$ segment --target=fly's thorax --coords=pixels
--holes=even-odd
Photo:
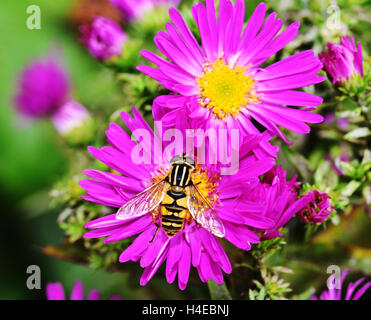
[[[186,187],[190,185],[191,180],[191,176],[194,169],[194,167],[184,161],[180,161],[178,162],[172,163],[168,177],[168,181],[171,186],[172,190],[175,192],[182,192]]]

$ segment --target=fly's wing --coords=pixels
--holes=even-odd
[[[225,229],[222,221],[218,216],[216,212],[211,206],[206,198],[202,194],[194,184],[189,187],[190,192],[190,196],[188,198],[188,208],[193,218],[204,228],[213,234],[218,237],[225,237]]]
[[[116,219],[123,220],[128,219],[134,217],[138,217],[143,215],[155,209],[162,201],[164,197],[164,189],[167,183],[164,179],[152,185],[129,200],[121,207],[116,214]]]

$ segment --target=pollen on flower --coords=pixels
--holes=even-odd
[[[218,59],[209,68],[205,68],[203,75],[197,80],[200,90],[201,95],[200,100],[201,105],[211,109],[214,115],[222,119],[229,115],[236,117],[240,111],[241,107],[245,107],[248,103],[260,103],[258,96],[255,92],[254,85],[255,81],[251,76],[246,74],[248,67],[237,66],[232,69],[231,67],[224,63],[222,59]]]
[[[152,174],[152,183],[150,184],[154,184],[160,181],[161,180],[165,179],[168,173],[168,169],[167,169],[163,167],[158,167]]]
[[[201,165],[196,165],[195,169],[192,174],[192,180],[202,194],[209,202],[212,206],[216,203],[218,199],[218,195],[217,191],[220,179],[222,178],[217,174],[211,173],[201,167]]]

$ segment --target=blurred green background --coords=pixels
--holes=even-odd
[[[120,274],[108,275],[104,272],[95,273],[88,268],[45,256],[41,252],[41,248],[48,244],[60,244],[64,235],[55,221],[59,213],[49,209],[49,189],[67,170],[66,156],[61,151],[59,138],[52,124],[46,121],[25,125],[15,114],[12,101],[18,74],[25,64],[35,57],[43,56],[55,47],[62,49],[73,88],[75,97],[84,104],[89,105],[102,103],[115,87],[119,93],[117,86],[109,72],[91,57],[77,41],[72,29],[68,25],[66,19],[72,1],[35,0],[31,1],[19,0],[15,1],[0,1],[0,36],[2,40],[0,47],[0,146],[0,197],[1,203],[0,250],[0,269],[1,273],[0,288],[0,299],[45,299],[44,284],[51,281],[61,281],[69,294],[75,280],[82,280],[86,289],[99,288],[104,299],[115,292],[125,296],[144,298],[146,292],[124,290],[121,283],[125,283],[126,275]],[[41,267],[43,290],[28,290],[26,286],[26,267],[34,263]],[[41,8],[41,30],[30,30],[26,29],[27,7],[33,3]]]
[[[130,275],[123,273],[108,274],[104,271],[95,272],[85,266],[67,262],[42,254],[42,248],[48,245],[57,245],[62,242],[64,234],[56,222],[61,210],[50,210],[49,190],[68,170],[68,154],[63,153],[60,140],[52,124],[48,120],[26,125],[16,116],[12,101],[19,72],[33,58],[43,56],[54,49],[62,51],[72,84],[74,98],[86,106],[99,112],[99,108],[119,108],[124,93],[110,71],[91,57],[76,39],[75,31],[68,22],[72,0],[57,1],[43,0],[17,0],[15,1],[1,1],[0,8],[0,147],[0,195],[1,207],[0,240],[0,299],[45,299],[44,285],[48,282],[61,281],[68,296],[75,281],[80,280],[84,282],[85,292],[93,288],[99,289],[103,298],[107,298],[114,293],[120,294],[124,299],[140,299],[169,297],[180,300],[184,294],[174,285],[168,285],[164,279],[158,278],[152,280],[150,285],[143,287],[138,286],[141,270],[138,266],[138,274]],[[291,261],[289,267],[298,271],[297,275],[288,275],[287,280],[291,281],[296,293],[305,290],[314,282],[310,281],[317,271],[306,267],[304,259],[299,258],[307,248],[294,244],[287,255],[296,256]],[[318,236],[314,241],[313,260],[318,259],[318,266],[325,266],[332,261],[337,261],[336,250],[330,255],[322,245],[327,243],[329,247],[336,246],[337,237],[341,239],[345,229],[335,230],[333,235]],[[352,244],[370,248],[370,221],[363,212],[356,211],[352,214],[357,217],[344,227],[356,228],[358,235]],[[43,286],[42,290],[28,290],[26,286],[27,275],[26,270],[28,266],[34,264],[40,266]],[[41,7],[41,30],[27,30],[26,25],[27,15],[26,8],[33,3]],[[208,297],[207,286],[194,286],[187,290],[187,297],[193,298]],[[365,265],[361,270],[371,270],[370,252],[362,253],[357,252]],[[305,1],[272,1],[273,6],[284,8],[285,3],[295,3],[300,7]],[[324,288],[327,275],[321,270],[323,276],[317,280],[316,286]],[[259,1],[248,1],[248,15]],[[352,1],[339,1],[340,5],[352,6]],[[362,28],[368,25],[363,21],[357,27]],[[321,260],[324,255],[329,257],[329,261]],[[351,24],[357,25],[357,20],[350,20]],[[365,41],[366,47],[370,47],[370,41]],[[304,276],[299,276],[302,269]],[[357,4],[362,1],[353,1]]]

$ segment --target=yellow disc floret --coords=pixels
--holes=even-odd
[[[259,103],[258,97],[255,92],[254,87],[255,80],[251,76],[247,74],[248,67],[237,66],[233,68],[224,63],[222,59],[218,59],[210,67],[206,68],[201,77],[197,81],[200,89],[201,99],[200,103],[209,109],[218,117],[223,119],[228,115],[236,117],[240,111],[241,107],[245,107],[249,103]]]
[[[196,165],[195,169],[192,174],[191,179],[192,177],[192,182],[196,185],[198,189],[209,202],[211,206],[217,202],[218,198],[217,188],[219,184],[220,178],[219,174],[209,174],[209,172],[201,167],[201,165]]]

